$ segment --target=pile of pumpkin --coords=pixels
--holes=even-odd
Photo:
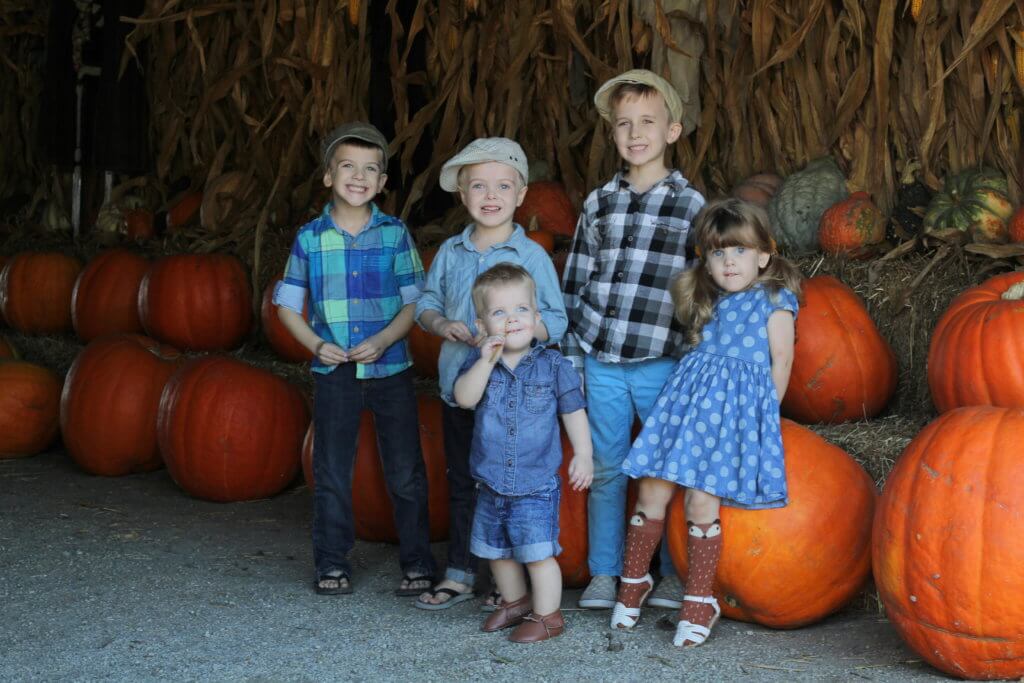
[[[760,512],[722,508],[728,529],[715,588],[726,615],[782,629],[809,624],[843,607],[862,589],[872,572],[892,622],[911,646],[939,669],[965,677],[1018,677],[1024,674],[1024,622],[1013,602],[1024,587],[1024,490],[1016,483],[1024,477],[1024,448],[1017,437],[1024,428],[1024,273],[1010,273],[965,292],[953,302],[935,329],[929,353],[929,384],[940,416],[911,442],[890,475],[880,499],[869,475],[846,453],[800,425],[870,419],[882,412],[896,388],[897,362],[856,293],[833,277],[809,278],[797,323],[797,346],[791,381],[783,405],[783,436],[791,501],[785,508]],[[249,331],[251,302],[245,270],[235,258],[223,255],[172,255],[151,263],[130,252],[113,249],[81,268],[79,261],[61,254],[19,254],[0,270],[0,310],[12,327],[24,333],[56,333],[71,328],[87,343],[63,383],[48,370],[19,361],[0,362],[0,454],[37,452],[53,441],[58,420],[68,452],[84,470],[109,476],[148,470],[165,463],[174,481],[191,495],[220,502],[272,496],[293,481],[304,455],[308,485],[312,434],[306,397],[282,378],[220,353],[185,359],[179,351],[222,351],[237,347]],[[357,533],[365,540],[396,540],[369,416],[365,416],[360,438],[354,501]],[[420,397],[421,441],[428,471],[432,538],[439,541],[447,535],[447,499],[438,399]],[[568,587],[587,582],[586,494],[566,491],[562,498],[560,562]],[[262,308],[264,333],[281,356],[301,363],[310,356],[279,327],[267,287]],[[414,329],[410,342],[418,370],[436,376],[437,341]],[[685,528],[680,499],[670,510],[669,536],[674,562],[685,573]],[[765,197],[775,221],[782,225],[783,198],[792,176]],[[541,241],[552,223],[536,213],[518,218]],[[824,234],[836,203],[863,200],[843,197],[818,212],[818,235]],[[571,234],[575,216],[570,202],[561,219],[560,240]],[[567,463],[573,453],[563,437]]]

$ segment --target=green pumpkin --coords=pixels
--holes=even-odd
[[[778,242],[787,252],[795,254],[818,251],[818,230],[821,217],[828,208],[845,199],[848,194],[844,175],[832,157],[823,157],[812,161],[802,170],[792,174],[786,178],[768,206],[768,214]]]
[[[944,190],[934,195],[925,214],[923,225],[927,233],[955,229],[965,233],[975,242],[1006,242],[1008,238],[1007,222],[1013,213],[1013,208],[1008,198],[1008,186],[1005,176],[990,168],[968,170],[946,178]]]

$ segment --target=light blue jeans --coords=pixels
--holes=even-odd
[[[589,493],[588,510],[589,569],[592,575],[620,576],[622,570],[626,520],[627,477],[621,467],[632,444],[632,426],[637,415],[641,421],[647,417],[677,361],[670,357],[630,363],[608,363],[599,361],[588,355],[585,359],[585,384],[588,415],[593,445],[594,477]],[[676,574],[669,552],[667,540],[663,539],[660,556],[662,575]]]

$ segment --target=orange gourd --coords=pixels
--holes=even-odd
[[[888,618],[904,641],[931,665],[951,675],[971,679],[1018,679],[1024,675],[1024,488],[1020,485],[1024,477],[1024,409],[974,406],[950,410],[924,428],[906,448],[886,480],[873,525],[873,564],[875,581]]]
[[[514,212],[514,221],[525,228],[531,227],[531,223],[535,218],[537,227],[555,234],[571,238],[574,233],[578,215],[563,186],[559,183],[551,181],[538,181],[529,183],[527,192],[522,204]]]
[[[528,229],[526,232],[526,237],[533,241],[543,248],[546,253],[550,255],[554,249],[554,234],[547,230],[537,228],[535,229]]]
[[[60,422],[64,443],[70,455],[83,470],[92,474],[114,476],[157,469],[163,464],[157,448],[157,410],[163,388],[182,360],[177,351],[150,338],[134,334],[120,334],[95,340],[78,354],[67,375],[61,398]]]
[[[136,241],[144,241],[156,236],[153,213],[146,209],[136,208],[138,209],[128,209],[123,212],[126,234],[128,238]]]
[[[891,347],[879,333],[859,297],[848,287],[832,276],[818,276],[805,280],[803,287],[805,300],[799,310],[796,322],[796,339],[791,377],[782,403],[782,414],[803,423],[834,423],[873,417],[883,409],[896,389],[897,363]]]
[[[411,329],[408,337],[409,349],[417,375],[429,378],[437,377],[439,373],[438,366],[438,361],[443,339],[438,336],[423,330],[416,322]],[[428,272],[438,251],[435,247],[420,251],[424,269]]]
[[[364,411],[361,417],[353,475],[353,494],[352,498],[355,534],[364,541],[398,543],[398,536],[394,524],[394,509],[387,492],[377,441],[376,430],[370,411]],[[428,489],[428,506],[430,537],[433,542],[448,539],[449,508],[446,466],[441,425],[441,400],[431,396],[417,396],[421,448],[426,468]],[[313,428],[311,424],[303,446],[303,469],[306,483],[312,490],[315,486],[312,470]]]
[[[14,458],[39,453],[52,443],[57,433],[61,380],[49,369],[27,362],[15,360],[0,361],[0,459]]]
[[[836,255],[844,255],[854,258],[865,258],[871,254],[870,247],[882,241],[885,237],[886,217],[872,201],[866,192],[856,192],[846,199],[835,204],[822,215],[819,227],[819,241],[821,249],[826,253]]]
[[[149,261],[143,256],[124,249],[114,249],[105,252],[90,261],[78,276],[72,293],[71,306],[73,328],[81,341],[87,342],[104,335],[119,333],[141,333],[143,330],[138,311],[138,293],[142,279],[149,266]]]
[[[754,204],[765,209],[780,187],[783,179],[775,173],[759,173],[746,178],[735,186],[732,191],[732,196]]]
[[[723,531],[723,545],[714,591],[726,617],[776,628],[795,628],[810,624],[840,609],[856,596],[868,578],[871,564],[871,526],[876,497],[875,485],[861,466],[842,450],[794,422],[782,420],[782,431],[789,502],[785,507],[766,510],[745,510],[722,505],[720,515]],[[676,496],[669,508],[668,535],[673,561],[681,576],[687,572],[687,530],[682,496]]]
[[[28,334],[55,334],[72,329],[71,302],[72,290],[82,266],[77,258],[57,252],[23,252],[12,257],[0,272],[0,307],[9,325],[20,332]]]
[[[1020,207],[1013,215],[1010,220],[1008,227],[1008,232],[1009,240],[1014,243],[1024,243],[1024,207]]]
[[[290,362],[310,362],[313,358],[313,353],[297,341],[284,325],[278,316],[279,307],[273,303],[273,293],[277,281],[271,281],[264,290],[261,307],[261,318],[262,328],[268,342],[275,352],[283,359]],[[309,317],[308,300],[303,307],[303,317],[308,323]]]
[[[248,275],[244,266],[236,257],[226,254],[182,254],[161,258],[152,264],[142,280],[138,302],[140,318],[148,335],[184,350],[229,350],[237,347],[249,331],[252,320],[252,301]]]
[[[967,405],[993,405],[1009,407],[1024,407],[1024,283],[1024,272],[1018,271],[995,276],[977,286],[967,290],[953,300],[938,322],[932,335],[927,362],[928,383],[935,406],[940,412]]]
[[[296,387],[274,374],[226,356],[213,355],[193,359],[178,369],[165,386],[158,409],[157,428],[159,450],[174,481],[184,490],[195,497],[220,502],[247,500],[269,497],[279,492],[292,480],[299,469],[303,436],[310,419],[305,397]]]

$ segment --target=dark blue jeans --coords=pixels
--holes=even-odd
[[[445,578],[472,586],[475,582],[479,559],[470,552],[471,533],[476,497],[476,483],[470,475],[469,460],[475,421],[475,411],[443,404],[442,413],[443,440],[447,467],[446,471],[449,490],[449,540]]]
[[[386,486],[394,508],[394,519],[399,539],[399,559],[402,570],[408,574],[435,574],[435,563],[430,551],[427,481],[420,443],[418,414],[411,369],[383,379],[356,379],[354,363],[344,363],[328,374],[315,373],[313,470],[315,485],[312,538],[316,571],[319,577],[336,570],[350,577],[351,569],[347,556],[354,544],[354,525],[352,509],[352,482],[361,412],[367,408],[373,413]]]

